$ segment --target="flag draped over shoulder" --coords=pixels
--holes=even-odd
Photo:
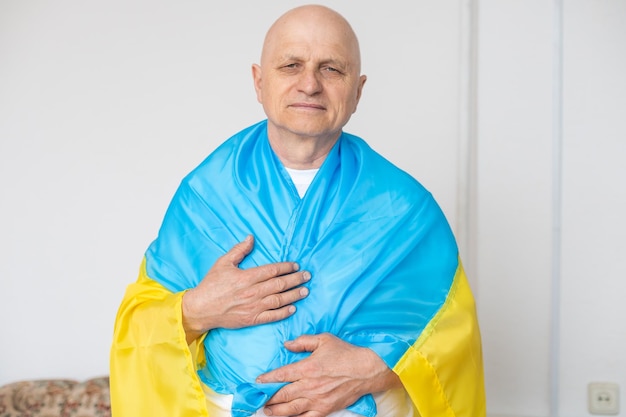
[[[304,334],[329,332],[350,343],[373,349],[399,376],[421,416],[480,416],[485,414],[481,345],[473,298],[459,260],[457,246],[446,219],[431,195],[415,180],[383,158],[360,139],[344,132],[325,160],[304,197],[300,198],[289,176],[269,146],[266,120],[231,137],[184,179],[172,201],[156,240],[148,247],[138,282],[130,286],[118,313],[111,357],[111,396],[115,417],[133,416],[133,407],[144,415],[148,406],[152,416],[178,416],[207,415],[200,381],[222,394],[233,394],[233,417],[247,416],[259,409],[282,385],[254,383],[257,375],[303,358],[307,354],[287,351],[282,344]],[[213,329],[196,345],[186,346],[180,307],[183,292],[197,285],[217,259],[249,234],[255,235],[255,248],[239,266],[245,268],[281,261],[299,262],[302,270],[310,271],[309,296],[297,303],[297,313],[282,321],[237,330]],[[372,417],[376,414],[375,402],[368,394],[350,407],[353,412]]]

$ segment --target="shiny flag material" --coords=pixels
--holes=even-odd
[[[433,198],[417,181],[384,159],[359,138],[343,133],[323,164],[302,200],[285,169],[272,151],[267,138],[267,121],[263,121],[230,138],[183,180],[167,212],[157,239],[148,247],[138,281],[129,287],[118,314],[111,356],[111,393],[114,416],[187,416],[208,415],[200,380],[218,393],[233,394],[233,417],[253,415],[282,385],[254,383],[257,375],[301,359],[308,354],[289,352],[282,344],[303,334],[333,333],[347,342],[373,349],[399,376],[421,416],[485,416],[481,345],[473,298],[459,260],[455,241],[446,219]],[[188,348],[182,327],[180,305],[183,291],[196,286],[217,259],[249,234],[255,235],[255,249],[240,265],[241,269],[279,261],[299,262],[302,270],[310,271],[309,296],[297,303],[297,313],[283,321],[236,330],[213,329],[200,341]],[[367,394],[349,408],[354,412],[371,417],[377,415],[373,398]]]

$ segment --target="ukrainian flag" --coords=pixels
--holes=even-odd
[[[272,151],[267,138],[266,120],[242,131],[224,143],[183,180],[167,212],[158,236],[147,250],[138,281],[129,287],[118,313],[111,355],[111,391],[113,412],[116,417],[145,415],[156,416],[208,416],[202,383],[218,393],[234,395],[233,416],[250,416],[281,387],[255,384],[257,375],[304,358],[304,354],[284,350],[283,343],[304,334],[329,332],[350,343],[372,349],[398,374],[421,417],[458,416],[478,417],[486,415],[481,344],[473,297],[459,259],[458,249],[448,223],[433,197],[415,180],[379,155],[358,137],[343,133],[323,164],[304,197],[300,198],[288,174]],[[184,291],[197,285],[218,258],[251,233],[255,236],[255,248],[239,267],[244,268],[280,261],[295,261],[312,274],[308,297],[298,302],[296,314],[282,321],[243,329],[213,329],[198,343],[187,347],[181,321],[181,301]],[[369,394],[349,408],[365,416],[376,416],[376,406]]]

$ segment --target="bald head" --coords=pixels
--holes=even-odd
[[[352,28],[346,19],[334,10],[320,5],[305,5],[290,10],[277,19],[267,32],[264,43],[261,58],[261,65],[266,63],[268,59],[278,53],[277,49],[293,38],[300,36],[308,38],[310,42],[331,45],[340,49],[356,73],[360,73],[361,65],[360,50],[358,40]]]
[[[342,129],[356,110],[366,78],[360,74],[361,67],[359,45],[353,30],[346,20],[336,12],[323,6],[303,6],[291,10],[280,17],[270,28],[265,39],[260,64],[252,67],[254,83],[258,101],[262,104],[268,119],[268,135],[271,145],[285,166],[301,169],[317,168],[341,134]]]

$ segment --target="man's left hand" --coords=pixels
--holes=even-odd
[[[384,391],[402,386],[399,378],[376,353],[369,349],[352,345],[328,333],[316,335],[306,335],[285,343],[285,347],[293,352],[313,352],[310,356],[298,362],[274,370],[257,377],[257,383],[284,382],[289,383],[278,391],[266,404],[264,411],[269,416],[325,417],[332,412],[344,409],[352,404],[365,394]]]

